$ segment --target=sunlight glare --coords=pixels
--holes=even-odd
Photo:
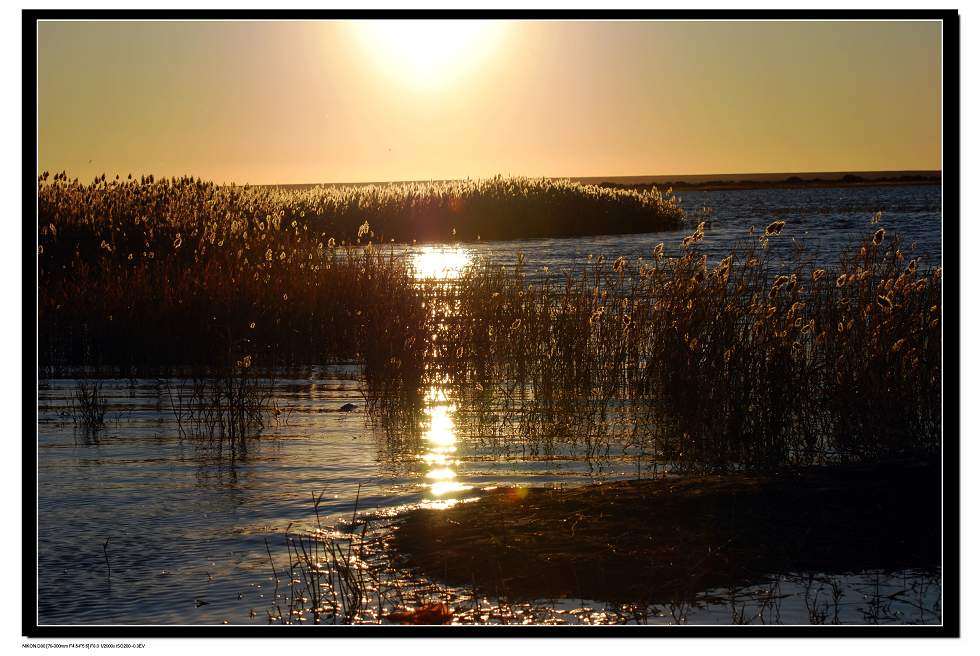
[[[434,480],[450,480],[456,478],[456,473],[448,467],[444,467],[431,470],[426,474],[426,478]]]
[[[421,460],[430,466],[424,477],[433,482],[427,486],[434,497],[441,497],[470,489],[470,487],[455,480],[457,475],[453,467],[457,463],[447,455],[456,452],[456,429],[452,414],[456,409],[447,399],[444,391],[432,387],[427,394],[428,406],[425,411],[429,419],[428,425],[424,438],[428,445],[426,453],[422,454]]]
[[[414,253],[412,260],[412,264],[416,279],[423,280],[454,280],[460,277],[465,267],[470,263],[471,253],[466,249],[458,247],[446,247],[424,246]]]
[[[447,83],[469,69],[477,67],[497,46],[506,24],[498,21],[411,20],[393,21],[372,21],[357,22],[358,34],[365,48],[383,69],[392,73],[400,80],[410,85],[429,89]]]
[[[449,406],[442,405],[429,408],[427,412],[430,418],[430,427],[425,437],[427,441],[438,447],[445,447],[454,445],[456,440],[454,423],[449,413],[453,409]]]

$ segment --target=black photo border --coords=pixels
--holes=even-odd
[[[960,20],[957,10],[325,10],[203,10],[22,10],[23,230],[23,310],[22,591],[22,635],[31,638],[142,638],[437,637],[941,637],[960,636],[960,215]],[[942,145],[942,246],[944,294],[943,321],[943,526],[942,625],[930,626],[784,626],[780,625],[714,626],[692,625],[666,626],[421,626],[370,625],[338,626],[153,625],[39,625],[37,621],[37,395],[37,310],[38,274],[36,265],[37,197],[37,24],[39,20],[331,20],[382,19],[645,20],[940,20],[943,32]]]

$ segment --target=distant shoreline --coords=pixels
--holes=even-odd
[[[555,180],[566,179],[585,184],[593,184],[605,187],[633,189],[670,188],[677,190],[700,191],[781,188],[817,188],[879,186],[937,185],[942,184],[942,172],[934,170],[898,170],[891,171],[784,172],[774,173],[748,173],[681,175],[597,176],[576,177],[560,176],[549,178]],[[409,183],[440,182],[452,181],[448,180],[419,180],[360,182],[340,182],[261,184],[251,186],[291,189],[302,189],[320,186],[329,187],[357,187],[375,185],[383,186]]]
[[[706,191],[770,189],[833,188],[939,185],[943,182],[940,173],[917,173],[886,176],[874,176],[855,174],[846,174],[839,177],[802,177],[807,174],[793,175],[777,179],[767,178],[695,180],[689,181],[681,179],[664,181],[632,182],[601,181],[597,183],[602,187],[624,189],[650,189],[655,187],[662,190],[670,188],[676,191]]]

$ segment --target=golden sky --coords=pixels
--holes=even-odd
[[[938,22],[396,22],[277,22],[40,22],[38,30],[39,167],[88,180],[99,174],[193,175],[221,182],[280,183],[437,179],[514,174],[537,176],[599,176],[757,172],[940,169],[941,30]]]

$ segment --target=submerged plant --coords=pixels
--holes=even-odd
[[[70,404],[72,417],[75,424],[87,432],[93,434],[105,427],[105,419],[108,407],[108,402],[102,391],[102,382],[95,380],[77,379]]]

